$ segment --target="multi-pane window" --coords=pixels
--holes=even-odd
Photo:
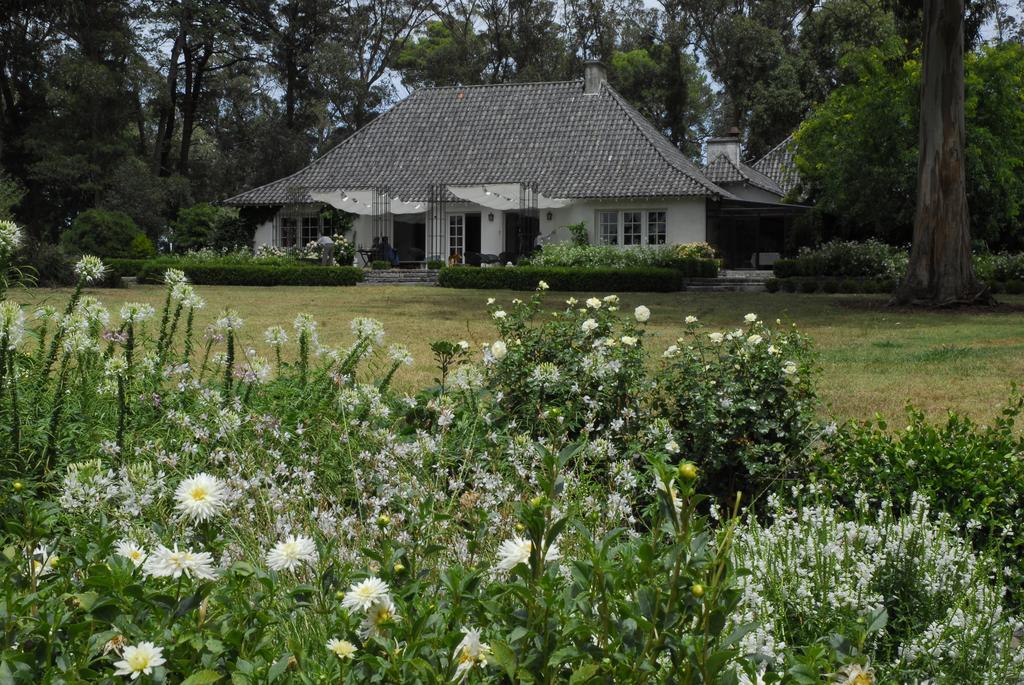
[[[619,212],[599,212],[599,235],[600,243],[607,245],[619,245]]]
[[[461,214],[449,215],[449,256],[459,255],[463,259],[465,254],[465,215]]]
[[[662,245],[666,243],[667,233],[666,211],[649,211],[647,214],[647,243],[650,245]]]
[[[608,245],[638,246],[645,243],[649,245],[664,245],[667,241],[667,214],[665,210],[624,210],[622,211],[601,211],[597,212],[598,239],[601,244]]]
[[[281,247],[292,247],[296,245],[298,228],[298,219],[295,217],[280,217],[280,243]]]
[[[623,237],[622,245],[640,245],[642,242],[643,229],[642,220],[642,212],[638,211],[626,211],[622,213]]]
[[[301,219],[301,225],[302,245],[306,245],[317,240],[321,235],[321,220],[320,216],[303,216]]]

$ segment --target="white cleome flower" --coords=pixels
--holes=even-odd
[[[504,310],[498,310],[492,313],[492,315],[494,319],[496,319],[500,320],[506,318],[507,314]]]
[[[390,596],[385,596],[377,601],[368,609],[367,614],[361,623],[359,632],[362,639],[366,640],[373,636],[380,635],[382,628],[390,623],[401,620],[397,613],[396,608]]]
[[[21,341],[24,335],[25,325],[25,315],[21,307],[16,303],[10,300],[6,300],[0,303],[0,339],[6,339],[8,350],[14,350]]]
[[[629,336],[621,336],[620,341],[623,345],[631,347],[636,345],[638,341],[637,337]]]
[[[326,644],[328,650],[340,659],[353,659],[357,649],[354,644],[347,640],[335,638],[331,638]]]
[[[174,286],[187,283],[188,281],[186,274],[182,270],[170,268],[166,270],[164,274],[164,284],[170,286]]]
[[[757,321],[758,317],[755,313],[749,313],[744,316],[744,321],[749,324],[749,323],[753,323]]]
[[[785,363],[782,367],[782,371],[784,375],[791,376],[797,374],[798,368],[794,362],[790,361]]]
[[[146,553],[144,548],[136,542],[129,540],[121,540],[115,544],[115,551],[117,555],[130,560],[136,567],[141,567],[146,558]]]
[[[481,642],[479,629],[462,628],[464,636],[456,648],[452,660],[458,664],[455,674],[455,680],[460,681],[464,680],[476,665],[485,665],[488,657],[491,653],[491,649],[487,643]]]
[[[496,361],[500,361],[506,357],[507,353],[507,345],[501,340],[497,340],[490,347],[490,351],[492,356]]]
[[[151,305],[144,303],[129,302],[121,306],[120,313],[120,318],[124,321],[130,321],[134,323],[139,323],[148,319],[155,315],[155,310]]]
[[[113,663],[117,669],[113,675],[129,675],[131,680],[135,680],[141,675],[151,675],[154,668],[166,663],[162,656],[162,649],[151,642],[143,641],[137,645],[124,647],[123,660]]]
[[[205,473],[200,473],[181,482],[175,492],[176,508],[185,518],[195,521],[204,521],[212,517],[225,507],[226,488],[219,478]]]
[[[589,318],[582,323],[581,328],[585,333],[590,333],[598,328],[598,324],[595,319]]]
[[[269,568],[276,571],[292,571],[302,565],[314,565],[319,557],[315,544],[310,537],[291,535],[285,540],[276,544],[266,555],[266,562]]]
[[[351,585],[342,602],[343,608],[365,611],[369,609],[376,603],[388,598],[390,589],[387,583],[376,577],[372,576],[363,581]]]
[[[106,272],[106,268],[100,258],[92,255],[83,255],[74,267],[74,271],[77,277],[85,283],[90,284],[100,281],[104,276]]]
[[[194,552],[191,548],[184,550],[178,550],[177,545],[172,549],[159,545],[146,559],[143,566],[143,572],[152,577],[169,577],[173,579],[177,579],[183,576],[211,580],[216,579],[211,554],[204,552]]]
[[[719,332],[715,332],[708,335],[709,339],[714,343],[720,343],[724,340],[724,335]]]
[[[634,316],[636,320],[641,323],[645,323],[650,319],[651,313],[648,307],[641,305],[636,307],[634,311]]]
[[[540,280],[537,287],[537,290],[541,291],[545,291],[549,289],[549,285],[543,280]]]
[[[533,542],[520,536],[515,536],[501,544],[497,552],[499,558],[495,568],[502,571],[509,571],[521,564],[529,564]],[[554,561],[560,558],[560,553],[556,544],[550,544],[544,561]]]
[[[22,232],[19,226],[12,221],[4,220],[0,220],[0,255],[9,255],[15,252],[20,246],[22,242]]]
[[[286,344],[288,341],[288,335],[284,328],[278,325],[274,325],[266,329],[264,333],[264,339],[266,343],[277,346]]]
[[[697,317],[692,315],[689,315],[685,317],[685,323],[690,324],[697,323],[698,319]]]
[[[599,309],[602,305],[601,300],[595,297],[593,297],[586,300],[586,307],[594,309]]]

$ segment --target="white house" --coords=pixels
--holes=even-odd
[[[326,205],[355,214],[353,241],[368,259],[372,246],[386,240],[403,263],[418,264],[431,259],[458,259],[472,264],[513,260],[533,250],[535,244],[569,239],[568,225],[585,222],[592,243],[628,246],[704,242],[714,232],[708,223],[719,223],[732,204],[749,204],[711,180],[607,83],[605,68],[597,63],[588,63],[583,81],[442,87],[419,90],[299,172],[225,200],[224,204],[246,208],[261,208],[254,243],[288,247],[304,244],[332,231],[321,211]]]

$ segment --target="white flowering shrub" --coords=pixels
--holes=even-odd
[[[717,494],[730,495],[739,490],[756,495],[780,477],[798,470],[809,455],[805,453],[817,430],[813,359],[809,341],[794,328],[767,324],[751,312],[736,329],[724,332],[709,330],[694,317],[687,317],[686,332],[662,353],[662,365],[654,375],[655,390],[653,400],[655,411],[669,422],[683,455],[701,464],[708,473]]]
[[[744,648],[769,671],[784,672],[793,647],[810,645],[821,638],[837,635],[854,641],[883,682],[981,683],[1018,683],[1024,680],[1024,654],[1016,639],[1024,625],[1005,614],[1005,585],[992,577],[1002,575],[988,561],[977,556],[947,515],[934,515],[925,499],[916,496],[912,509],[904,515],[895,514],[888,502],[869,508],[867,496],[859,492],[855,511],[847,512],[823,496],[811,497],[806,505],[795,508],[784,507],[779,498],[772,497],[769,524],[752,519],[739,528],[733,550],[735,564],[749,571],[740,581],[744,594],[734,619],[739,625],[753,623],[757,626],[744,637]]]
[[[555,432],[587,435],[609,429],[616,433],[636,429],[645,381],[644,325],[651,315],[645,306],[639,315],[620,315],[617,297],[591,298],[582,303],[570,297],[561,311],[547,312],[543,307],[546,287],[543,283],[528,301],[514,300],[508,306],[490,301],[488,308],[499,338],[485,350],[486,382],[505,418],[535,433]]]

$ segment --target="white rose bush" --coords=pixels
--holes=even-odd
[[[985,683],[1017,683],[1023,676],[1012,638],[1019,627],[1003,587],[985,574],[993,563],[950,523],[924,506],[906,520],[879,503],[877,523],[869,522],[870,506],[815,513],[784,492],[766,504],[750,496],[814,447],[813,368],[808,342],[795,331],[750,318],[716,340],[694,317],[669,349],[648,352],[659,311],[643,305],[625,307],[616,296],[556,299],[542,283],[529,299],[481,306],[492,328],[483,342],[437,341],[430,346],[438,373],[432,386],[410,395],[392,387],[412,358],[376,321],[358,317],[343,345],[326,347],[310,315],[258,332],[232,311],[203,313],[201,294],[176,273],[168,274],[163,308],[131,303],[111,313],[85,289],[105,271],[90,259],[65,309],[30,311],[4,300],[0,309],[0,488],[4,490],[0,577],[0,681],[7,683],[615,683],[874,682],[891,677],[957,683],[965,664],[994,673]],[[816,522],[821,552],[839,550],[840,597],[793,546]],[[916,571],[919,594],[892,587],[900,559]],[[904,530],[903,548],[879,541]],[[258,340],[270,346],[272,362],[255,353]],[[724,399],[743,406],[725,413]]]

